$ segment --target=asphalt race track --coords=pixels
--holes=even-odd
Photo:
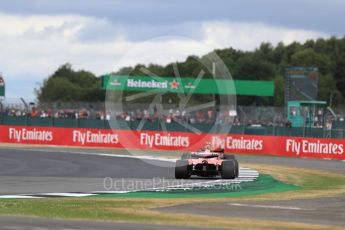
[[[191,180],[176,180],[174,177],[174,170],[175,160],[164,158],[154,158],[147,156],[133,156],[123,151],[116,151],[122,155],[105,153],[98,151],[93,152],[69,150],[70,151],[56,149],[0,148],[0,198],[8,197],[8,195],[15,195],[42,194],[46,197],[48,193],[60,194],[73,193],[78,197],[77,193],[87,195],[87,194],[104,193],[115,191],[119,192],[124,191],[150,190],[165,188],[172,185],[183,186],[190,186],[191,184],[210,183],[219,183],[212,178],[194,178]],[[237,181],[254,180],[257,173],[254,169],[252,176],[248,175],[253,170],[247,169],[240,169],[240,177],[236,179]],[[134,189],[133,184],[140,184]]]
[[[189,213],[216,216],[247,217],[251,217],[252,219],[269,220],[289,221],[304,223],[340,226],[345,226],[345,216],[344,212],[345,202],[345,197],[333,197],[329,198],[307,199],[283,201],[269,201],[261,202],[221,203],[182,205],[158,209],[161,211],[181,213],[181,209],[185,213]]]
[[[147,179],[158,177],[169,179],[174,179],[174,171],[172,162],[159,162],[168,167],[160,167],[148,164],[143,161],[138,159],[122,158],[115,158],[106,156],[77,154],[49,151],[40,151],[24,149],[0,149],[0,194],[11,194],[44,193],[101,191],[105,190],[104,185],[104,178],[108,177],[120,179],[124,178]],[[114,188],[121,191],[127,188]]]
[[[104,190],[104,178],[108,177],[128,180],[132,179],[145,180],[151,180],[158,177],[168,180],[174,180],[174,162],[160,162],[164,167],[157,166],[138,159],[123,157],[112,157],[104,155],[98,155],[96,150],[92,150],[95,154],[68,153],[57,149],[34,149],[1,147],[0,152],[0,195],[16,194],[39,193],[98,191]],[[345,217],[343,212],[345,205],[345,198],[340,197],[322,198],[306,200],[287,201],[228,203],[215,203],[210,206],[201,204],[177,206],[161,209],[161,211],[174,212],[182,212],[200,214],[210,214],[220,216],[250,217],[254,219],[264,219],[290,221],[345,226]],[[64,228],[75,229],[111,229],[111,227],[118,229],[156,229],[156,226],[145,225],[102,223],[48,220],[37,218],[22,218],[0,217],[1,229],[7,226],[11,229],[21,229],[20,225],[25,226],[29,229],[37,227],[44,229],[60,229]],[[337,161],[272,157],[244,156],[237,156],[238,162],[271,164],[324,170],[345,174],[345,162]],[[159,226],[159,229],[173,229],[168,226]],[[126,183],[122,187],[114,189],[122,190],[126,189]]]

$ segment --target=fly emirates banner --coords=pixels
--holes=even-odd
[[[233,134],[228,134],[218,135],[183,132],[138,131],[126,130],[89,129],[69,128],[43,127],[16,126],[0,126],[0,142],[5,143],[34,144],[45,145],[99,147],[115,148],[169,150],[173,150],[181,152],[191,151],[195,151],[202,147],[206,142],[211,142],[212,145],[224,148],[226,153],[251,154],[263,154],[278,155],[294,157],[300,157],[321,158],[345,160],[345,139],[328,139],[276,136],[243,135]]]

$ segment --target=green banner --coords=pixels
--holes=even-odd
[[[2,76],[0,76],[0,97],[4,97],[5,95],[5,84],[4,80]]]
[[[274,85],[273,81],[257,81],[235,80],[209,79],[182,78],[164,77],[134,76],[104,75],[102,78],[102,88],[105,90],[140,91],[146,91],[169,92],[182,93],[209,94],[232,95],[260,96],[274,96]]]

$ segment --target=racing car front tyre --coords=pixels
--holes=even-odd
[[[222,168],[221,175],[222,179],[235,179],[236,177],[236,164],[235,160],[224,160],[222,163]]]
[[[235,160],[235,156],[233,155],[228,154],[224,154],[224,159],[228,160],[232,159],[230,160]]]
[[[186,179],[190,177],[188,161],[186,160],[178,160],[176,161],[175,170],[175,178],[178,179]]]

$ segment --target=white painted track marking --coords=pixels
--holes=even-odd
[[[174,162],[177,160],[172,158],[171,159],[167,158],[148,156],[144,156],[125,155],[106,153],[100,153],[102,152],[96,153],[91,152],[75,151],[59,150],[41,149],[19,148],[15,150],[30,151],[46,152],[57,153],[63,153],[76,154],[83,155],[102,156],[112,157],[123,158],[142,159],[149,160],[153,160],[169,162]]]
[[[18,199],[27,198],[38,198],[40,197],[36,197],[31,195],[1,195],[0,198],[5,199],[16,199],[20,198]]]
[[[301,208],[299,207],[289,206],[285,206],[269,205],[259,205],[249,204],[233,203],[229,203],[228,205],[240,207],[258,208],[275,209],[293,210],[305,210]]]
[[[41,196],[53,196],[70,197],[83,197],[92,196],[96,194],[90,193],[38,193],[34,195]]]

